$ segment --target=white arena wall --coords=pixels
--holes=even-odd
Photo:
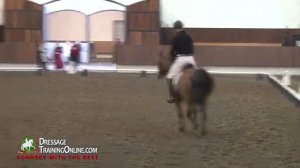
[[[88,16],[88,24],[87,31],[89,35],[88,38],[89,41],[114,41],[113,37],[114,31],[113,33],[114,27],[114,21],[124,21],[125,19],[125,12],[123,11],[101,11]]]
[[[171,27],[174,21],[181,20],[184,22],[186,27],[193,28],[281,28],[300,28],[300,0],[225,0],[175,0],[160,0],[162,27]]]
[[[48,41],[86,41],[86,16],[80,12],[68,10],[64,10],[66,11],[60,11],[51,13],[46,16],[47,26],[47,36],[45,40]]]

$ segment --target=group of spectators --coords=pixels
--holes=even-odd
[[[55,69],[63,69],[65,65],[63,59],[63,48],[58,42],[56,45],[53,52],[53,59],[52,61],[48,59],[47,53],[47,49],[43,43],[40,45],[38,49],[37,60],[38,64],[42,69],[47,70],[47,65],[49,62],[53,62],[54,64]],[[70,56],[68,61],[67,64],[73,63],[76,67],[80,60],[81,46],[80,42],[73,42],[70,51]]]

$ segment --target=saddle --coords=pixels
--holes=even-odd
[[[193,64],[187,63],[189,64],[185,64],[181,69],[180,72],[175,75],[172,81],[173,83],[174,90],[175,89],[177,89],[177,86],[180,78],[184,71],[188,69],[195,68]]]

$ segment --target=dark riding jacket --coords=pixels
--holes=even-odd
[[[193,41],[189,34],[188,34],[183,30],[179,31],[178,31],[172,41],[171,46],[171,54],[173,58],[174,61],[177,55],[186,56],[190,56],[194,54],[194,50]]]

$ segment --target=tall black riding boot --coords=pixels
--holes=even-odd
[[[167,101],[169,103],[174,103],[175,101],[175,90],[173,84],[172,79],[167,79],[167,83],[169,92],[169,97]]]

